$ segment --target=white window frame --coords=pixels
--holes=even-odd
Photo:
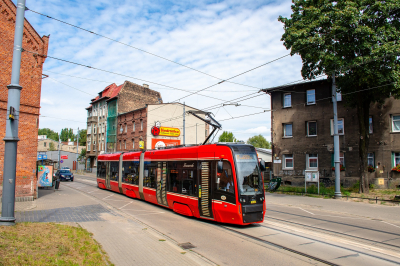
[[[135,130],[135,122],[133,122],[133,133]]]
[[[284,124],[283,125],[283,137],[286,138],[292,138],[293,136],[293,123],[286,123]],[[291,125],[291,133],[290,137],[288,134],[287,136],[286,127],[286,126],[290,125]]]
[[[125,124],[125,131],[127,134],[127,124]]]
[[[284,93],[283,100],[283,107],[285,108],[292,107],[291,98],[291,93]],[[286,103],[286,96],[289,96],[289,100],[290,102],[287,106]]]
[[[88,141],[87,143],[88,147],[87,145],[87,150],[90,151],[91,149],[91,141]]]
[[[306,154],[306,162],[307,166],[306,164],[307,169],[313,170],[318,169],[318,154]],[[311,167],[310,164],[311,166],[310,161],[312,159],[316,159],[317,161],[317,166],[315,167]]]
[[[400,128],[399,126],[399,130],[396,130],[394,125],[395,121],[397,122],[397,120],[400,124],[400,114],[396,114],[391,116],[392,132],[400,132]],[[396,116],[396,120],[395,119]]]
[[[123,128],[122,123],[120,129],[120,134],[124,133],[123,132]]]
[[[368,156],[367,162],[368,166],[376,167],[375,166],[375,158],[374,153],[368,153],[367,158]],[[372,160],[372,166],[369,161],[370,161],[371,158]]]
[[[393,152],[393,167],[395,167],[399,164],[396,164],[396,159],[398,159],[400,165],[400,152]]]
[[[284,154],[283,156],[282,154],[283,165],[282,169],[285,170],[293,170],[294,168],[294,161],[293,154]],[[291,167],[287,167],[287,159],[291,159],[292,161],[292,165]]]
[[[344,135],[344,118],[338,118],[338,125],[340,124],[339,121],[342,121],[343,129],[342,133],[339,132],[339,127],[338,130],[338,135]],[[335,135],[334,134],[333,119],[330,120],[331,132],[331,136]]]
[[[307,121],[307,136],[311,137],[316,136],[317,136],[318,132],[317,123],[317,121]],[[316,127],[316,134],[314,135],[310,135],[309,124],[310,123],[315,123]]]
[[[307,90],[306,99],[307,105],[312,105],[316,104],[316,94],[315,89],[309,89],[311,90]],[[309,101],[309,92],[312,92],[310,91],[314,91],[314,99],[313,103],[312,101]],[[311,93],[310,96],[312,95]]]

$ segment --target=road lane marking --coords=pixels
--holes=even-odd
[[[312,215],[316,215],[314,213],[310,212],[299,207],[298,208]]]
[[[384,221],[380,221],[382,222],[396,227],[400,228],[400,226],[395,225]]]
[[[104,198],[103,199],[103,200],[108,198],[114,195],[110,195]]]
[[[120,209],[121,209],[130,204],[134,202],[132,201],[119,208]]]

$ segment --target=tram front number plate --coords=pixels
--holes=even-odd
[[[256,202],[256,200],[252,200],[251,203],[251,204],[255,204]]]

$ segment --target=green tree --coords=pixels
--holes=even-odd
[[[247,140],[247,144],[250,144],[254,146],[255,147],[259,148],[263,148],[270,149],[270,142],[269,142],[260,134],[255,136],[254,136],[250,138]]]
[[[355,108],[358,114],[359,133],[360,183],[360,192],[369,193],[369,186],[367,178],[367,157],[369,141],[369,110],[371,103],[382,102],[386,98],[392,96],[399,98],[400,94],[400,59],[399,55],[400,45],[399,39],[400,33],[400,1],[396,0],[379,1],[375,0],[355,0],[317,1],[295,0],[292,6],[292,14],[290,18],[279,17],[279,21],[283,22],[285,31],[281,39],[287,49],[291,49],[291,55],[297,54],[301,56],[303,65],[301,71],[303,78],[311,80],[322,74],[326,74],[330,80],[334,74],[339,90],[342,94],[346,105]]]
[[[58,133],[48,128],[42,128],[44,129],[39,129],[38,131],[38,135],[46,135],[48,139],[52,139],[53,140],[58,141],[59,137]]]
[[[83,148],[81,151],[80,155],[78,156],[78,160],[80,160],[85,159],[86,155],[86,148]]]
[[[86,146],[87,136],[87,131],[86,129],[84,130],[80,130],[79,133],[79,145],[82,146]]]
[[[50,142],[49,145],[49,149],[50,151],[54,151],[57,150],[53,142]]]
[[[218,142],[236,142],[236,140],[232,132],[224,131],[223,132],[219,137]]]

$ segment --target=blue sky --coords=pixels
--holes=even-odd
[[[277,58],[288,53],[280,40],[283,32],[283,24],[277,21],[278,16],[290,16],[291,1],[113,1],[106,0],[92,1],[28,1],[27,8],[95,32],[191,67],[223,79],[228,78]],[[146,83],[133,78],[142,79],[190,91],[199,90],[219,82],[219,80],[202,74],[128,47],[28,11],[24,14],[40,35],[50,35],[48,55],[86,65],[130,76],[131,78],[110,74],[48,58],[45,63],[43,73],[50,76],[42,82],[41,113],[40,128],[48,127],[59,132],[63,128],[86,128],[86,108],[97,93],[111,83],[122,84],[126,79],[138,84]],[[238,77],[231,81],[256,87],[252,88],[225,82],[201,93],[228,101],[254,92],[258,89],[275,86],[301,79],[301,59],[297,56],[285,58]],[[270,111],[265,113],[221,122],[224,130],[232,131],[237,139],[246,141],[250,137],[256,134],[262,134],[270,141]],[[240,107],[229,106],[221,107],[211,110],[219,120],[260,112],[264,109],[270,109],[270,100],[268,95],[260,93],[258,97],[242,102]],[[190,93],[166,88],[162,86],[149,83],[151,89],[160,91],[164,102],[171,102]],[[222,102],[197,95],[183,99],[187,105],[202,109]]]

